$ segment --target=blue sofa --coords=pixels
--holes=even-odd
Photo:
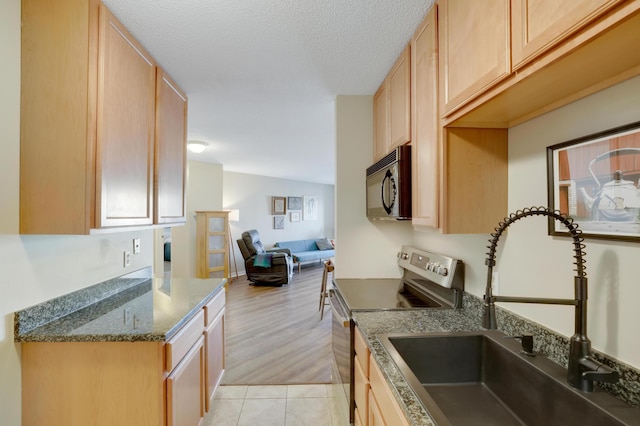
[[[324,238],[319,239],[299,240],[276,242],[274,247],[281,248],[286,248],[290,250],[294,263],[297,263],[298,267],[298,271],[299,273],[302,262],[320,261],[331,258],[336,254],[330,242],[327,246],[328,239]],[[319,249],[320,245],[323,249]]]

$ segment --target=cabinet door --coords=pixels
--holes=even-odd
[[[496,83],[510,75],[510,25],[509,0],[440,0],[438,9],[439,53],[440,81],[443,116],[447,115]]]
[[[368,421],[368,426],[386,426],[386,424],[381,413],[373,393],[370,389],[369,394],[369,398]]]
[[[389,104],[389,146],[387,152],[398,146],[409,142],[411,137],[410,118],[410,46],[407,46],[394,65],[388,76]]]
[[[103,227],[152,224],[153,219],[153,156],[155,105],[155,89],[156,73],[154,61],[107,9],[100,5],[100,22],[98,84],[96,183],[96,208],[97,228]]]
[[[206,361],[205,372],[206,390],[205,401],[206,411],[210,411],[210,401],[222,378],[225,367],[224,317],[224,310],[219,315],[219,317],[206,329]]]
[[[412,106],[411,111],[412,135],[411,139],[412,151],[412,224],[438,228],[438,221],[439,177],[441,169],[440,164],[440,154],[441,134],[439,127],[437,72],[437,6],[433,6],[411,40],[411,80]]]
[[[472,234],[493,232],[494,228],[508,213],[508,129],[484,129],[446,128],[444,135],[444,170],[443,174],[444,184],[442,233]]]
[[[388,108],[389,103],[387,85],[385,80],[374,95],[373,100],[374,139],[373,158],[374,162],[380,159],[386,155],[388,151],[389,145]]]
[[[621,0],[573,0],[569,2],[562,2],[555,0],[538,0],[534,2],[523,0],[511,0],[512,8],[512,58],[514,70],[527,63],[601,15],[622,2]]]
[[[195,426],[199,424],[204,415],[204,396],[203,392],[204,388],[204,376],[203,372],[205,359],[204,348],[204,338],[202,335],[187,354],[169,376],[167,379],[167,426]]]
[[[155,196],[154,223],[176,223],[185,221],[185,192],[186,158],[187,101],[186,96],[162,69],[157,67],[156,100],[155,163]]]

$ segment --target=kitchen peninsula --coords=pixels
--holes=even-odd
[[[179,425],[197,424],[209,407],[209,399],[219,384],[224,368],[224,333],[225,279],[176,279],[119,277],[20,311],[15,313],[15,341],[21,343],[23,390],[23,425],[124,424]]]

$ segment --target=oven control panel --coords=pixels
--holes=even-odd
[[[403,246],[402,250],[398,255],[398,263],[401,267],[411,271],[443,287],[450,288],[458,286],[456,275],[455,277],[456,268],[461,262],[453,258],[436,253],[418,249],[414,247]]]

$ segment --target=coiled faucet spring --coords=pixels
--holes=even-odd
[[[551,217],[565,225],[569,231],[573,239],[574,248],[575,270],[578,277],[586,277],[586,269],[584,256],[587,254],[584,252],[585,246],[582,231],[574,221],[573,219],[564,214],[559,211],[554,211],[542,206],[538,207],[533,207],[518,210],[507,217],[494,228],[495,232],[491,234],[490,245],[486,247],[489,249],[485,263],[490,268],[496,265],[495,256],[498,241],[503,233],[512,223],[525,217],[534,215]]]

